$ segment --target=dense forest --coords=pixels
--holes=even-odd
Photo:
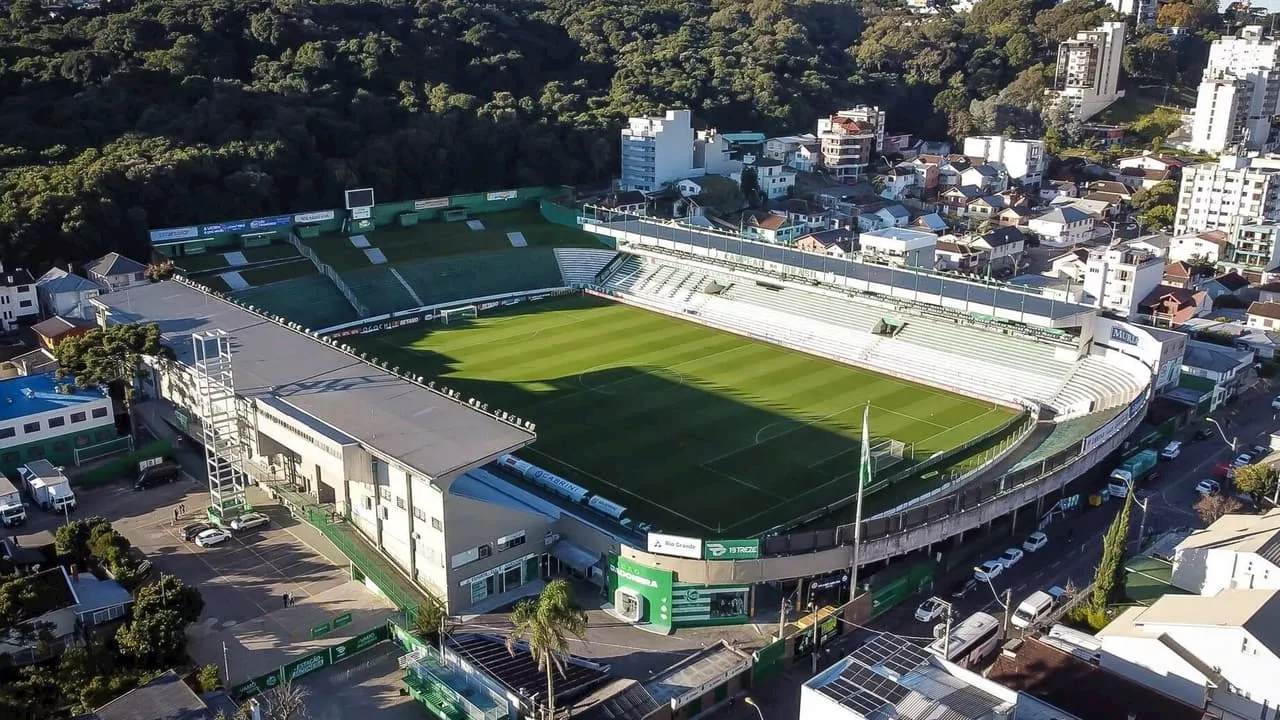
[[[616,174],[618,126],[626,116],[688,106],[700,122],[723,130],[798,131],[812,129],[816,116],[859,101],[885,107],[891,128],[934,138],[1033,126],[1040,121],[1042,97],[1058,42],[1113,16],[1110,8],[1094,0],[981,0],[968,15],[912,16],[888,0],[337,0],[114,0],[99,9],[49,12],[36,0],[12,0],[0,26],[0,260],[36,269],[117,249],[143,256],[146,228],[335,206],[344,187],[371,185],[384,201],[534,184],[600,182]],[[1191,71],[1218,18],[1210,0],[1165,3],[1161,13],[1205,32],[1176,47],[1156,32],[1136,41],[1124,61],[1131,77],[1169,83]]]

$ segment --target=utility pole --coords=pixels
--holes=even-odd
[[[1003,624],[1003,634],[1007,639],[1010,626],[1010,616],[1012,609],[1011,604],[1012,592],[1012,588],[1007,588],[1005,594]]]
[[[224,641],[222,644],[224,659],[224,663],[225,681],[226,687],[232,687],[229,664],[229,656],[226,642]]]
[[[781,640],[783,638],[785,629],[787,613],[787,596],[783,595],[780,605],[780,609],[778,625],[778,639]]]
[[[819,636],[818,632],[819,624],[819,618],[816,605],[811,599],[810,604],[813,619],[812,628],[812,660],[811,665],[813,674],[817,675],[818,667],[818,642]]]

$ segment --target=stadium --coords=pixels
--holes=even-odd
[[[1115,450],[1144,417],[1147,397],[1179,366],[1179,341],[1022,288],[818,255],[588,205],[572,209],[549,200],[561,190],[537,188],[376,206],[371,206],[153,232],[153,244],[188,278],[103,298],[108,316],[159,322],[168,342],[213,327],[237,337],[236,391],[269,415],[288,405],[290,419],[353,446],[374,460],[374,477],[307,470],[313,449],[262,422],[245,439],[245,472],[266,483],[261,467],[286,467],[317,503],[336,509],[409,578],[445,600],[451,612],[475,611],[529,589],[548,573],[567,572],[608,587],[621,617],[659,627],[747,621],[744,601],[734,617],[668,609],[681,588],[703,588],[703,598],[751,592],[756,583],[825,576],[926,548],[1023,508],[1043,515],[1066,487]],[[377,400],[362,423],[360,386],[317,383],[295,397],[261,369],[245,391],[240,368],[290,362],[304,346],[284,355],[263,325],[341,363],[398,383],[424,401],[393,419],[437,452],[416,460],[389,449],[378,412],[391,412],[389,395]],[[852,544],[864,410],[871,439],[872,476],[865,492],[860,546]],[[441,399],[485,419],[493,432],[455,414]],[[419,482],[443,495],[419,512]],[[157,395],[178,397],[175,380],[155,379]],[[427,523],[444,537],[430,540],[419,526]]]

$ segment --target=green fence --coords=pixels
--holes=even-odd
[[[271,672],[235,686],[228,691],[233,698],[239,701],[272,689],[286,682],[290,683],[319,670],[342,662],[361,653],[390,638],[390,628],[386,624],[296,660],[291,661]]]
[[[133,478],[137,474],[139,461],[159,457],[168,457],[172,451],[172,443],[168,440],[157,440],[128,453],[122,454],[88,468],[77,468],[67,474],[73,486],[79,488],[92,488],[125,478]]]
[[[74,448],[75,466],[80,466],[87,462],[99,459],[116,453],[129,451],[133,449],[133,438],[128,434],[109,441],[82,448]]]
[[[437,602],[433,599],[416,590],[390,566],[389,562],[378,557],[369,549],[365,541],[345,522],[335,523],[330,520],[328,511],[318,507],[307,507],[306,511],[307,521],[315,527],[349,559],[354,569],[370,581],[405,614],[406,622],[411,624],[420,605],[425,602]]]

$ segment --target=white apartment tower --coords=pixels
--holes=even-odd
[[[692,111],[686,110],[668,110],[663,117],[650,117],[630,118],[628,126],[621,131],[621,189],[649,192],[660,190],[664,184],[703,173],[694,171],[693,160],[695,134],[692,124]]]
[[[1119,13],[1133,17],[1139,26],[1155,26],[1156,16],[1159,4],[1157,0],[1111,0],[1110,5]]]
[[[1152,253],[1125,246],[1091,249],[1086,262],[1083,286],[1087,302],[1104,310],[1109,310],[1127,319],[1136,313],[1138,304],[1148,296],[1162,281],[1164,268],[1164,259]]]
[[[1273,39],[1263,37],[1263,26],[1246,26],[1238,37],[1225,37],[1213,42],[1198,92],[1192,128],[1191,148],[1210,153],[1221,153],[1233,147],[1237,151],[1268,149],[1272,117],[1280,113],[1280,44]]]
[[[1003,166],[1012,182],[1023,186],[1039,184],[1042,180],[1048,157],[1042,140],[1017,140],[999,135],[970,137],[966,138],[963,145],[963,155],[971,157],[980,157],[991,163],[998,163]]]
[[[1231,234],[1238,225],[1280,221],[1280,157],[1243,157],[1224,154],[1217,163],[1205,163],[1188,166],[1183,169],[1174,228],[1175,235],[1221,229]]]
[[[1126,27],[1124,22],[1106,22],[1094,30],[1078,32],[1074,39],[1062,42],[1059,48],[1054,85],[1047,93],[1067,102],[1074,117],[1082,121],[1087,120],[1106,108],[1124,95],[1118,86]]]

